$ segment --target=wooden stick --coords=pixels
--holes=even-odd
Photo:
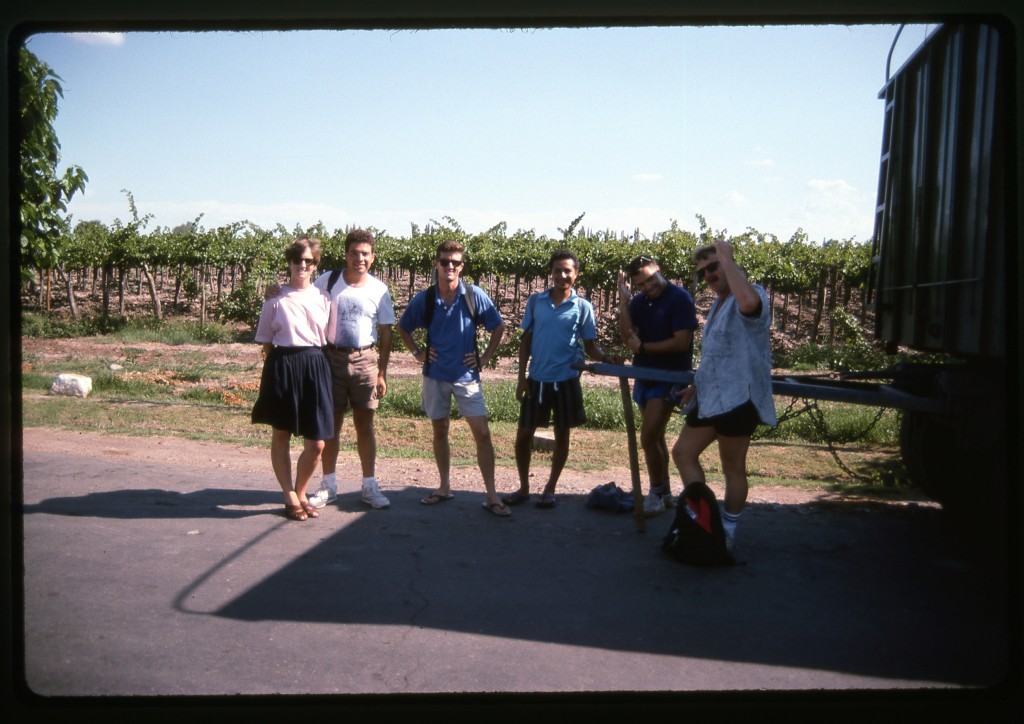
[[[643,508],[643,501],[636,434],[633,413],[633,406],[628,379],[620,376],[620,389],[627,432],[627,438],[634,505],[634,519],[637,532],[645,532],[645,520]]]

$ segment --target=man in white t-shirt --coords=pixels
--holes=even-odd
[[[333,396],[335,427],[333,439],[326,441],[322,457],[323,477],[320,488],[308,498],[315,507],[323,507],[336,499],[337,487],[335,473],[339,451],[340,434],[346,410],[351,409],[362,473],[362,500],[373,508],[388,508],[391,502],[381,493],[375,477],[376,445],[374,413],[387,390],[386,378],[395,320],[393,303],[387,286],[368,272],[374,260],[374,237],[368,230],[356,229],[347,234],[345,242],[346,269],[321,273],[314,285],[328,291],[331,303],[325,351],[332,370]]]

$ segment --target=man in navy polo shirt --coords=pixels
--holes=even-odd
[[[633,366],[665,370],[688,371],[692,369],[693,335],[698,326],[694,301],[689,292],[665,279],[656,260],[646,256],[637,256],[619,273],[620,303],[619,327],[621,337],[633,353]],[[673,506],[670,484],[670,457],[665,437],[667,425],[677,401],[672,384],[651,380],[635,379],[633,397],[641,411],[640,443],[645,456],[650,482],[650,491],[644,502],[644,512],[646,516],[656,515]],[[630,283],[637,292],[631,295]]]

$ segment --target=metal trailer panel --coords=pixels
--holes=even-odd
[[[1004,358],[1006,354],[1006,300],[1008,238],[1016,233],[1015,223],[1008,220],[1008,201],[1016,171],[1013,144],[1013,67],[1004,35],[994,24],[948,25],[933,33],[878,94],[886,102],[869,296],[876,313],[876,337],[892,345],[965,356]]]

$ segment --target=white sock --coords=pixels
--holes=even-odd
[[[336,473],[331,473],[329,474],[324,474],[321,481],[321,488],[324,489],[325,488],[331,491],[336,491]]]
[[[721,511],[721,517],[724,530],[727,537],[731,538],[735,538],[735,531],[740,515],[739,513],[735,514],[729,513],[723,508]]]
[[[362,480],[362,488],[369,488],[375,486],[376,484],[375,476],[371,476],[369,477],[364,477]]]

